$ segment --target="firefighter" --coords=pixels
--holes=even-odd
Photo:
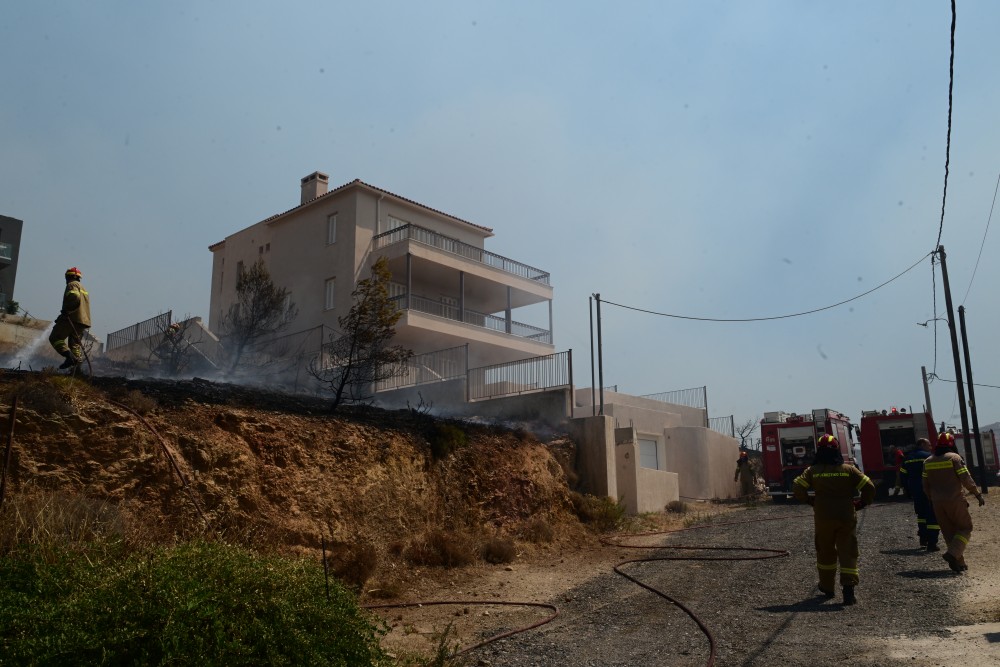
[[[900,468],[900,472],[912,500],[917,519],[919,544],[930,552],[939,551],[938,542],[940,527],[935,516],[933,505],[923,489],[924,461],[931,456],[931,449],[930,440],[921,437],[917,442],[914,449],[909,453]]]
[[[49,341],[55,350],[66,359],[58,369],[69,369],[83,362],[82,341],[91,324],[89,294],[81,284],[82,273],[75,266],[65,272],[66,285],[60,315],[56,318]]]
[[[839,563],[844,606],[856,604],[855,588],[859,581],[858,557],[859,551],[856,529],[857,521],[856,511],[870,505],[875,495],[875,486],[865,474],[853,465],[843,462],[838,439],[828,434],[818,438],[814,463],[793,481],[793,493],[798,500],[814,507],[814,535],[820,591],[828,598],[835,596],[835,581]],[[808,495],[810,490],[814,490],[814,496]],[[860,491],[860,500],[854,498]]]
[[[734,482],[740,481],[740,497],[746,497],[753,495],[755,488],[755,481],[756,475],[748,457],[748,453],[744,451],[740,453],[737,463],[737,467],[734,476]]]
[[[973,524],[963,492],[963,487],[976,496],[979,506],[984,506],[985,502],[956,448],[954,434],[944,431],[939,435],[934,454],[925,460],[922,476],[923,489],[930,500],[948,550],[942,555],[954,572],[962,572],[968,569],[963,556],[971,535]]]
[[[894,486],[888,493],[889,496],[894,496],[898,499],[903,493],[904,489],[901,471],[902,464],[905,458],[905,453],[898,445],[893,447],[893,457],[895,472],[896,472]]]

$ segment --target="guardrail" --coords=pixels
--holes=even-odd
[[[709,418],[709,428],[730,437],[735,437],[735,432],[734,415],[723,417],[717,417]]]
[[[469,401],[473,400],[521,394],[564,386],[572,386],[572,349],[568,351],[545,356],[469,369],[467,375],[467,392]]]
[[[428,314],[484,328],[501,333],[505,333],[542,342],[552,344],[552,335],[550,331],[531,325],[511,320],[509,330],[506,319],[494,315],[482,313],[466,308],[463,314],[457,305],[432,299],[412,293],[409,297],[409,309]],[[406,310],[407,296],[403,294],[392,298],[399,310]]]
[[[640,396],[646,398],[672,404],[701,409],[707,409],[707,386],[692,388]]]
[[[166,332],[172,321],[172,310],[125,328],[108,334],[104,351],[108,351]]]
[[[401,375],[378,382],[375,391],[386,391],[400,388],[449,380],[465,377],[467,370],[468,344],[416,355],[414,355],[405,363],[405,369]]]
[[[548,285],[550,280],[550,273],[541,270],[496,254],[413,224],[407,224],[377,235],[373,239],[373,249],[380,249],[405,240],[411,240],[455,254],[514,275]]]

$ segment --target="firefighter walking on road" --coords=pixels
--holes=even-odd
[[[91,325],[89,294],[83,287],[81,281],[82,275],[78,268],[74,267],[67,270],[65,274],[66,285],[60,314],[55,320],[49,342],[57,352],[66,359],[58,369],[68,369],[80,364],[84,360],[82,345],[83,337]]]
[[[859,582],[858,560],[860,556],[856,531],[857,521],[856,510],[870,505],[875,495],[874,483],[854,465],[844,463],[838,439],[831,435],[823,435],[818,439],[814,463],[794,480],[793,491],[796,499],[814,506],[814,534],[820,590],[828,599],[834,596],[837,571],[839,566],[844,605],[856,604],[855,588]],[[855,497],[859,492],[861,497],[856,502]],[[810,490],[814,490],[814,496],[809,495]]]
[[[748,456],[748,452],[741,452],[738,459],[737,466],[734,476],[734,481],[740,481],[740,496],[744,498],[754,495],[756,475]]]
[[[931,456],[929,439],[920,438],[917,442],[914,450],[907,455],[900,468],[900,474],[913,502],[914,510],[917,517],[919,544],[929,552],[938,551],[939,527],[930,499],[923,489],[924,461]]]
[[[942,555],[954,572],[962,572],[968,569],[964,557],[964,552],[971,536],[973,526],[963,488],[976,497],[980,506],[986,504],[960,455],[956,451],[955,439],[952,433],[940,433],[933,456],[926,459],[922,472],[923,489],[931,501],[942,534],[947,545],[947,551]]]

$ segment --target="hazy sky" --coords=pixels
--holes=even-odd
[[[941,212],[947,130],[950,9],[948,0],[549,2],[503,0],[339,3],[185,2],[8,2],[0,26],[0,213],[25,220],[15,297],[32,315],[49,320],[58,313],[65,268],[78,265],[91,294],[98,337],[165,311],[208,317],[212,242],[299,203],[299,179],[316,170],[327,172],[334,187],[356,178],[496,231],[486,248],[552,273],[556,349],[574,349],[577,385],[590,386],[588,295],[657,312],[712,318],[770,317],[820,308],[860,294],[904,271],[935,248]],[[628,393],[643,394],[707,385],[711,416],[834,408],[858,419],[862,410],[923,405],[920,367],[935,368],[934,328],[915,325],[935,316],[930,258],[866,298],[815,315],[755,323],[709,323],[666,318],[604,305],[604,380]],[[1000,386],[999,220],[993,224],[973,280],[1000,172],[999,2],[958,1],[951,164],[943,234],[955,306],[965,303],[976,382]],[[930,388],[935,417],[958,424],[954,384],[938,381]],[[981,424],[1000,420],[1000,388],[977,387]],[[947,327],[939,321],[936,373],[955,379]],[[946,317],[938,270],[937,316]]]

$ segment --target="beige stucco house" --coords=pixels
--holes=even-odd
[[[213,255],[209,328],[225,339],[224,317],[234,301],[238,273],[263,258],[275,285],[288,290],[299,313],[285,335],[301,337],[317,352],[352,305],[351,293],[358,281],[370,275],[370,267],[379,256],[387,257],[392,274],[390,293],[402,311],[394,342],[419,354],[467,345],[465,364],[468,368],[552,354],[552,289],[547,272],[485,250],[485,242],[493,231],[355,179],[330,191],[328,175],[316,171],[302,179],[299,204],[234,233],[209,248]],[[524,322],[520,312],[543,321]]]

